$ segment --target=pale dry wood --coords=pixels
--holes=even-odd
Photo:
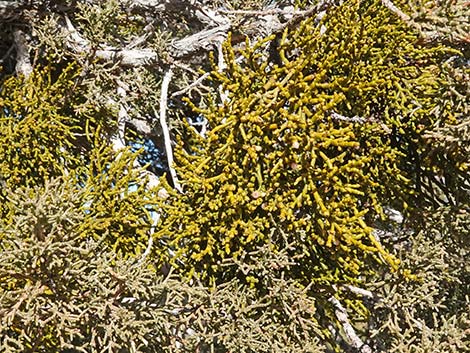
[[[178,192],[182,193],[182,188],[178,180],[176,172],[173,166],[173,153],[171,145],[171,139],[168,126],[166,119],[167,104],[168,98],[168,90],[171,79],[173,74],[171,66],[166,72],[163,78],[161,91],[160,104],[160,111],[159,115],[160,119],[160,124],[163,132],[165,148],[168,166],[170,173],[171,178],[173,182],[175,188]]]
[[[30,77],[29,76],[33,70],[29,55],[29,48],[25,33],[19,29],[14,29],[13,36],[14,40],[16,49],[16,67],[15,67],[17,74],[21,74],[26,77]]]
[[[205,51],[211,50],[225,40],[231,27],[228,23],[214,28],[204,30],[180,40],[174,41],[171,45],[170,56],[174,59],[181,59],[202,50]],[[158,53],[151,49],[146,48],[140,49],[132,49],[109,47],[105,47],[95,50],[96,57],[106,60],[118,62],[124,66],[145,66],[160,65],[163,60],[160,60]],[[64,16],[65,26],[68,36],[68,40],[67,44],[72,51],[79,53],[88,53],[92,51],[92,44],[80,34],[67,16]]]
[[[354,328],[351,324],[348,317],[347,311],[337,298],[331,296],[328,300],[333,306],[335,310],[335,315],[342,327],[344,333],[346,337],[348,343],[360,353],[373,353],[372,349],[366,344],[365,344],[357,334]]]
[[[195,53],[201,50],[211,50],[225,40],[229,31],[231,28],[231,24],[224,24],[217,27],[201,31],[190,36],[174,42],[171,45],[172,49],[171,54],[174,59],[179,59],[191,54]]]
[[[391,11],[397,15],[400,19],[406,22],[408,22],[412,19],[411,18],[410,16],[406,14],[400,9],[390,0],[382,0],[382,4],[386,7]]]
[[[375,295],[370,291],[362,288],[351,285],[345,284],[340,286],[343,288],[355,294],[363,297],[366,298],[372,299],[376,299]]]

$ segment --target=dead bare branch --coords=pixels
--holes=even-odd
[[[19,29],[15,29],[13,35],[16,48],[16,72],[25,76],[28,77],[31,73],[33,69],[30,59],[29,54],[29,50],[27,42],[25,33]]]
[[[167,122],[166,121],[166,115],[168,95],[168,89],[172,76],[173,72],[171,66],[166,72],[163,78],[161,91],[160,104],[160,124],[163,132],[165,148],[167,159],[168,166],[173,183],[176,190],[182,193],[182,189],[179,183],[176,172],[173,166],[173,154],[171,144],[171,139]]]
[[[174,42],[171,45],[173,49],[171,52],[171,56],[175,59],[179,59],[184,57],[190,54],[192,54],[201,50],[210,50],[226,39],[228,33],[231,28],[231,24],[224,24],[214,28],[210,29],[201,31],[190,36]]]
[[[412,19],[411,18],[410,16],[406,14],[400,9],[390,0],[382,0],[382,4],[386,7],[391,11],[397,15],[400,19],[406,22],[408,22]]]
[[[328,300],[333,306],[335,309],[335,314],[340,324],[341,324],[347,340],[350,345],[357,350],[362,353],[373,353],[372,349],[366,344],[365,344],[357,334],[354,328],[349,321],[347,311],[339,301],[339,300],[334,297],[330,297]]]
[[[171,98],[176,97],[184,94],[190,91],[194,88],[200,85],[206,78],[210,76],[210,73],[205,73],[195,81],[193,82],[183,89],[180,90],[173,93],[172,92]]]

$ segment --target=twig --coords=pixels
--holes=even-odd
[[[409,22],[411,19],[411,17],[403,12],[402,10],[395,6],[391,0],[382,0],[382,4],[386,7],[391,11],[397,15],[400,19],[406,22]]]
[[[296,11],[292,11],[292,9],[284,10],[286,9],[267,9],[263,10],[219,10],[220,13],[231,15],[244,15],[259,16],[272,15],[281,14],[299,16],[303,16],[309,10]]]
[[[340,1],[336,0],[323,0],[309,9],[297,14],[291,19],[282,25],[280,28],[273,32],[273,34],[279,35],[283,33],[286,28],[291,29],[296,27],[299,23],[305,19],[314,15],[318,15],[316,17],[317,21],[321,20],[325,13],[323,12],[335,5]]]
[[[171,98],[182,95],[189,91],[195,87],[199,86],[206,78],[210,76],[210,73],[208,72],[204,74],[195,81],[186,87],[180,90],[173,93],[172,92]]]
[[[153,244],[153,235],[152,237],[154,227],[158,221],[157,219],[152,226],[152,229],[150,234],[149,235],[148,244],[146,249],[139,260],[137,264],[139,266],[140,266],[145,263],[146,258],[147,258],[151,251]]]
[[[334,297],[331,297],[327,300],[335,307],[335,314],[339,322],[342,326],[343,330],[350,345],[361,353],[373,353],[372,349],[360,339],[355,330],[349,321],[347,312],[346,310],[339,301],[339,300]]]
[[[338,120],[339,120],[351,122],[365,123],[366,121],[366,119],[358,116],[350,117],[344,116],[334,112],[330,115],[333,119]]]
[[[119,103],[118,122],[118,129],[117,136],[113,140],[113,148],[116,152],[119,151],[125,147],[125,125],[128,114],[126,109],[123,103]],[[121,97],[121,101],[123,101],[126,95],[126,91],[122,87],[118,87],[117,90],[118,95]]]
[[[185,57],[190,54],[193,54],[201,50],[211,50],[214,46],[218,45],[223,42],[226,38],[228,33],[231,28],[231,24],[224,24],[215,28],[207,29],[194,34],[190,36],[174,42],[170,45],[175,49],[169,54],[176,59],[180,59]]]
[[[354,286],[345,284],[343,285],[341,285],[341,287],[348,290],[353,293],[363,297],[372,299],[376,299],[376,298],[372,292],[368,290]]]
[[[126,46],[128,50],[129,49],[132,49],[144,43],[154,34],[155,30],[154,26],[151,24],[149,24],[145,26],[143,30],[144,34],[136,38],[130,43]]]
[[[64,18],[67,30],[70,37],[69,43],[68,44],[73,47],[73,49],[80,52],[89,49],[90,45],[89,41],[82,37],[73,25],[68,16],[64,16]]]
[[[190,66],[185,64],[181,62],[176,61],[172,63],[174,67],[177,67],[190,73],[194,75],[198,75],[199,73],[198,71],[190,67]]]
[[[182,188],[178,181],[176,172],[173,166],[173,155],[169,130],[166,120],[166,115],[168,95],[168,89],[172,76],[173,72],[171,66],[163,77],[161,92],[160,107],[160,124],[163,132],[165,148],[167,159],[168,166],[173,183],[176,190],[182,193]]]
[[[209,8],[195,5],[198,9],[194,12],[196,16],[201,22],[206,23],[212,26],[216,25],[217,26],[223,25],[230,24],[230,20],[229,19],[225,17],[219,14],[224,12],[220,11],[215,11]]]

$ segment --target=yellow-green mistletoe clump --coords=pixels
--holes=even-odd
[[[156,196],[148,187],[142,168],[134,168],[138,153],[125,149],[115,152],[102,131],[115,125],[114,116],[102,116],[93,107],[82,104],[87,93],[79,82],[80,70],[73,63],[59,72],[48,65],[36,68],[29,77],[10,77],[1,82],[0,99],[0,217],[0,241],[4,235],[3,231],[18,211],[18,207],[10,196],[25,189],[42,188],[47,182],[61,178],[74,190],[82,196],[76,206],[83,214],[83,221],[75,225],[75,230],[85,241],[90,238],[101,239],[116,252],[126,256],[140,254],[146,247],[153,222],[150,212]],[[35,215],[39,223],[52,221],[44,217]],[[49,231],[46,226],[41,232],[46,239]],[[81,104],[81,113],[75,109]],[[31,194],[31,200],[36,196]]]
[[[54,78],[49,66],[34,70],[29,78],[17,77],[10,77],[1,82],[0,101],[1,110],[0,115],[0,176],[8,185],[35,185],[48,178],[61,175],[64,168],[74,168],[79,161],[69,152],[75,141],[74,134],[78,131],[77,120],[70,116],[71,110],[74,102],[70,98],[78,72],[75,67],[69,66],[58,77]]]
[[[322,284],[355,281],[373,259],[397,269],[398,261],[383,248],[372,232],[372,221],[382,214],[381,205],[400,202],[411,192],[412,183],[404,150],[409,142],[415,140],[423,129],[438,120],[431,113],[439,102],[440,64],[451,51],[441,46],[421,47],[419,37],[378,1],[350,1],[329,11],[323,19],[313,18],[305,20],[298,28],[287,30],[277,38],[279,62],[275,64],[266,61],[263,49],[273,37],[243,51],[244,61],[237,64],[233,50],[227,43],[224,47],[227,66],[223,71],[214,71],[213,79],[222,85],[227,98],[220,104],[210,100],[207,109],[195,109],[208,120],[211,129],[205,138],[194,135],[195,145],[188,149],[179,148],[176,153],[176,170],[184,185],[184,194],[170,193],[170,197],[162,206],[162,222],[158,235],[176,251],[176,255],[168,259],[192,275],[194,271],[212,283],[233,275],[227,265],[230,259],[242,259],[248,263],[262,244],[269,244],[274,251],[290,246],[292,259],[291,275],[302,281]],[[248,282],[255,283],[261,280],[262,275],[249,270]],[[452,120],[452,111],[444,110],[440,116],[441,121]],[[165,249],[160,256],[167,258]]]

